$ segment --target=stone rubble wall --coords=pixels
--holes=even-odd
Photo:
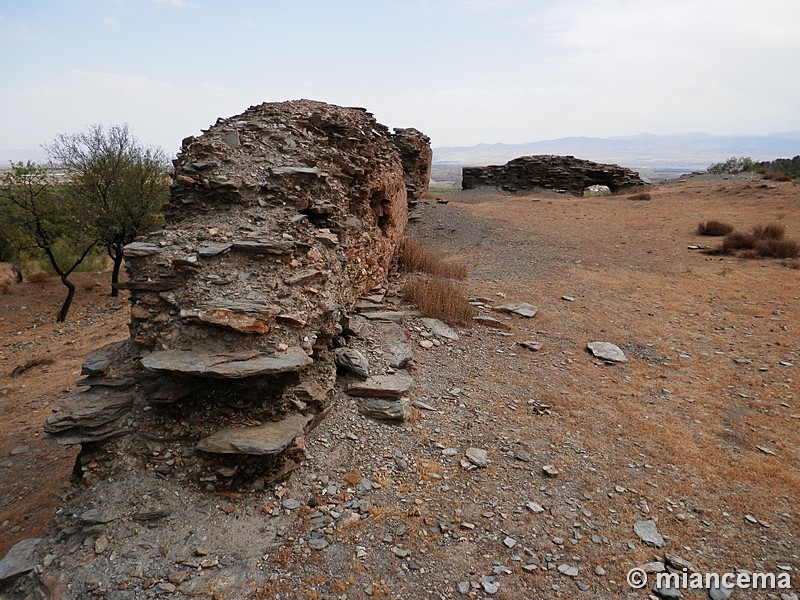
[[[429,138],[419,131],[412,128],[394,128],[393,140],[400,153],[404,169],[407,195],[410,204],[412,205],[423,197],[428,190],[430,181],[432,160],[432,151]]]
[[[93,451],[134,457],[153,444],[142,440],[159,439],[157,468],[182,478],[216,482],[215,468],[221,464],[232,487],[249,486],[253,480],[273,480],[297,465],[292,459],[302,455],[303,437],[330,409],[330,393],[336,378],[333,349],[340,344],[358,297],[383,286],[409,218],[407,188],[426,189],[431,155],[428,138],[411,128],[391,132],[363,108],[343,108],[315,101],[302,100],[253,106],[240,115],[219,120],[200,136],[186,138],[177,157],[164,228],[126,247],[128,280],[119,286],[131,291],[130,341],[107,348],[84,366],[84,390],[71,394],[46,421],[45,430],[67,444],[83,444],[82,464]]]
[[[503,165],[494,165],[483,167],[464,167],[462,171],[462,188],[466,190],[482,187],[492,187],[512,192],[541,189],[583,195],[584,189],[592,185],[604,185],[615,191],[624,188],[645,185],[639,174],[629,169],[616,165],[598,163],[569,156],[545,155],[533,155],[516,158]]]

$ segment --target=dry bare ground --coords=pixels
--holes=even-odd
[[[688,246],[717,243],[694,233],[698,223],[716,219],[745,230],[772,221],[785,225],[788,238],[800,238],[800,187],[746,178],[693,178],[652,188],[650,202],[625,197],[577,198],[546,194],[515,196],[479,191],[446,194],[450,203],[424,202],[410,231],[416,238],[469,264],[466,292],[493,302],[526,301],[540,308],[534,319],[498,315],[509,330],[494,331],[481,326],[459,329],[460,341],[416,348],[413,399],[435,410],[415,409],[415,419],[399,427],[362,418],[346,395],[307,443],[308,463],[278,490],[211,500],[211,512],[249,526],[252,535],[240,546],[271,580],[253,595],[260,598],[458,598],[462,590],[474,598],[645,598],[648,590],[632,591],[624,579],[628,569],[669,553],[690,561],[702,572],[757,571],[791,574],[796,589],[799,581],[800,409],[797,378],[800,356],[800,271],[776,260],[710,256]],[[74,385],[80,363],[92,348],[125,336],[124,316],[98,291],[80,294],[73,320],[63,327],[48,322],[58,302],[28,283],[0,297],[2,342],[0,393],[0,541],[3,545],[44,532],[48,510],[69,476],[73,453],[58,451],[40,435],[42,421],[64,388]],[[609,366],[586,353],[587,341],[614,342],[626,352],[629,362]],[[646,546],[633,531],[635,521],[653,520],[666,542],[661,550]],[[486,467],[466,469],[462,464],[467,447],[487,450]],[[141,597],[119,593],[141,583],[133,576],[121,583],[109,575],[107,597]],[[47,353],[57,361],[8,378],[12,368]],[[154,555],[170,541],[167,527],[152,530]],[[414,343],[428,339],[417,319],[404,323]],[[327,533],[323,550],[310,549],[311,529]],[[736,591],[734,597],[779,598],[779,592]],[[153,591],[168,573],[153,573],[148,582]],[[519,345],[526,340],[542,342],[536,353]],[[204,550],[214,557],[216,539],[209,535]],[[89,546],[81,565],[98,564]],[[553,478],[542,470],[546,464],[560,472]],[[235,564],[219,550],[220,564]],[[708,597],[694,590],[683,597]]]

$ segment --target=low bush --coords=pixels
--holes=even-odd
[[[647,201],[651,200],[651,195],[647,192],[641,192],[627,196],[628,200]]]
[[[402,290],[406,299],[415,304],[423,314],[439,319],[451,325],[471,325],[474,314],[474,309],[459,288],[450,281],[436,277],[415,277],[408,281]]]
[[[727,254],[739,250],[749,250],[754,248],[756,242],[756,238],[750,234],[739,232],[733,232],[726,235],[724,238],[720,249],[722,254]]]
[[[28,282],[35,283],[39,283],[49,280],[53,275],[45,271],[36,271],[25,275],[24,280]]]
[[[758,225],[752,228],[752,235],[759,240],[782,240],[785,234],[785,226],[778,223],[771,223],[766,225]]]
[[[793,180],[789,175],[778,172],[772,171],[760,171],[762,174],[764,179],[779,182],[789,182]]]
[[[696,231],[697,235],[712,236],[724,236],[733,232],[735,228],[731,225],[720,221],[710,220],[706,222],[698,224]]]
[[[438,277],[465,280],[467,273],[466,266],[457,262],[445,260],[431,248],[411,237],[405,237],[400,244],[398,255],[398,264],[401,271],[412,273],[426,273]]]
[[[793,240],[775,239],[771,237],[766,239],[760,239],[756,241],[754,249],[757,254],[761,257],[785,259],[797,258],[800,254],[800,243]]]

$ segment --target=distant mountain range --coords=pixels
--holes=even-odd
[[[709,165],[734,156],[752,158],[759,161],[793,157],[800,154],[800,130],[768,135],[729,135],[721,136],[702,133],[663,135],[643,134],[603,138],[587,137],[571,137],[520,144],[480,144],[469,147],[438,147],[433,149],[434,171],[432,177],[437,182],[437,174],[451,174],[456,166],[483,166],[491,164],[501,164],[520,156],[539,154],[569,155],[598,162],[617,164],[639,171],[643,176],[654,180],[667,178],[684,173],[704,170]]]

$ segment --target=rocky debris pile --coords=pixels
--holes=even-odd
[[[585,189],[594,185],[603,185],[614,191],[624,188],[645,185],[638,173],[617,165],[603,164],[568,156],[546,155],[534,155],[516,158],[503,165],[494,165],[483,167],[464,167],[462,175],[462,188],[466,190],[481,187],[493,187],[512,192],[540,189],[583,195]]]
[[[336,371],[333,349],[346,343],[345,331],[358,296],[384,284],[408,220],[407,187],[424,192],[430,165],[429,139],[414,129],[390,131],[365,110],[303,100],[254,106],[240,115],[220,120],[200,136],[186,138],[176,161],[165,227],[126,247],[129,280],[119,286],[131,291],[130,341],[104,350],[85,365],[84,389],[70,395],[46,422],[46,431],[67,444],[83,444],[76,473],[88,481],[114,472],[113,465],[95,472],[90,466],[108,456],[140,457],[139,467],[197,483],[209,490],[262,488],[294,469],[303,455],[304,437],[329,412]]]
[[[405,175],[406,189],[408,197],[409,205],[413,205],[424,196],[428,189],[431,175],[432,151],[429,138],[419,131],[412,128],[395,128],[392,138],[400,153]]]

